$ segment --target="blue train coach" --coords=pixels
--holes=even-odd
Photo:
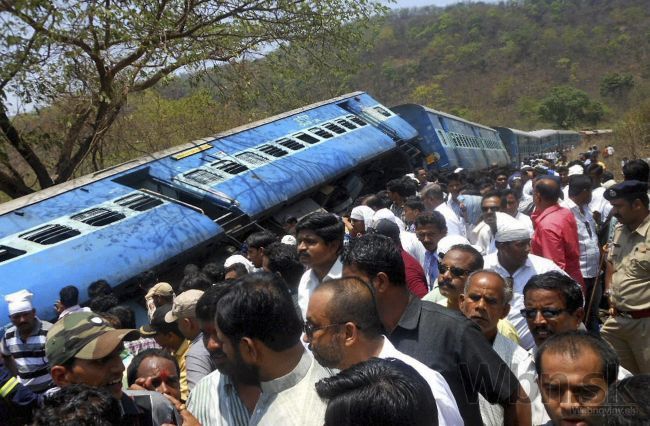
[[[390,108],[417,129],[421,137],[420,148],[427,164],[431,167],[442,169],[454,169],[459,167],[471,170],[482,170],[494,165],[505,166],[510,162],[509,155],[496,130],[480,124],[471,122],[449,114],[431,109],[425,106],[413,104],[404,104]]]
[[[335,211],[345,209],[363,189],[410,170],[418,154],[417,131],[404,120],[365,93],[357,92],[312,105],[191,143],[154,154],[0,205],[0,296],[25,288],[35,293],[34,303],[41,318],[55,318],[53,306],[62,287],[72,284],[79,288],[82,299],[86,297],[88,284],[103,278],[125,295],[135,290],[136,276],[150,269],[162,271],[176,268],[189,258],[211,254],[267,221],[272,222],[274,214],[300,204],[303,212],[308,199],[307,210],[323,207]],[[0,318],[7,318],[6,304],[0,299]]]

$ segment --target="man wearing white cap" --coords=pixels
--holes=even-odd
[[[31,302],[33,294],[26,290],[22,290],[5,296],[12,325],[6,332],[0,343],[0,348],[5,364],[13,374],[17,375],[20,383],[37,393],[41,393],[54,386],[48,368],[48,362],[45,352],[45,346],[47,333],[53,325],[49,322],[43,321],[38,318]]]
[[[351,237],[356,237],[365,234],[368,228],[372,227],[373,222],[373,218],[375,211],[369,207],[364,205],[360,205],[353,208],[350,214],[351,229],[350,232]]]
[[[551,271],[562,271],[553,261],[531,254],[530,235],[528,228],[517,220],[498,223],[495,239],[496,253],[492,253],[484,257],[484,268],[493,270],[498,273],[512,285],[513,291],[513,298],[510,303],[511,307],[506,319],[516,328],[520,339],[520,345],[529,351],[535,344],[524,318],[520,315],[520,310],[524,308],[523,297],[523,289],[525,285],[532,276]]]

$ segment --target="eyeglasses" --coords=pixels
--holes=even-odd
[[[552,319],[557,318],[560,314],[564,312],[568,312],[568,309],[544,308],[540,309],[530,308],[522,309],[521,308],[520,312],[522,316],[528,319],[533,319],[537,316],[537,312],[541,312],[542,316],[546,319]]]
[[[441,275],[445,274],[448,270],[454,277],[459,277],[464,276],[470,273],[472,271],[452,266],[447,266],[441,263],[438,263],[438,268],[440,275]]]
[[[345,323],[337,323],[326,325],[320,326],[316,326],[313,324],[307,321],[305,321],[304,326],[304,330],[305,334],[308,338],[312,337],[315,331],[332,327],[347,324]]]
[[[496,212],[499,211],[499,207],[497,206],[489,206],[483,207],[482,205],[481,210],[484,212],[492,211]]]

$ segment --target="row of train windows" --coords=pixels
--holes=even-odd
[[[360,117],[354,115],[350,115],[343,118],[334,120],[315,127],[309,128],[308,132],[299,132],[260,146],[255,149],[271,157],[280,158],[288,155],[290,151],[297,151],[319,142],[367,125],[366,121]],[[236,175],[249,170],[248,166],[237,161],[221,159],[206,166],[211,170],[198,169],[185,173],[184,178],[200,184],[210,186],[222,181],[231,175]],[[252,151],[245,151],[234,155],[236,159],[255,167],[260,166],[271,160]]]
[[[20,238],[42,245],[51,245],[68,239],[81,234],[81,231],[70,226],[58,224],[47,224],[19,235]],[[69,218],[96,227],[101,227],[116,222],[125,218],[125,214],[103,207],[97,207],[79,213]],[[138,212],[145,211],[162,204],[162,200],[144,194],[134,193],[115,201],[116,204]],[[19,256],[25,254],[26,251],[14,248],[4,245],[0,245],[0,263]]]
[[[454,133],[450,133],[453,144],[456,147],[463,147],[485,149],[501,149],[500,145],[497,140],[491,139],[480,138],[473,136],[469,136],[461,134]]]

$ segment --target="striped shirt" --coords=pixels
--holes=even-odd
[[[35,324],[31,334],[25,341],[21,338],[15,326],[11,326],[7,331],[1,341],[0,346],[0,352],[5,356],[12,356],[16,365],[18,372],[18,378],[21,384],[29,388],[34,392],[41,393],[53,386],[51,377],[49,373],[48,362],[45,353],[45,346],[47,333],[53,325],[51,323],[35,318]]]
[[[230,377],[222,374],[218,371],[214,371],[199,381],[190,393],[187,403],[187,408],[197,419],[203,426],[245,426],[249,424],[250,415],[246,407],[239,397],[236,389]]]

